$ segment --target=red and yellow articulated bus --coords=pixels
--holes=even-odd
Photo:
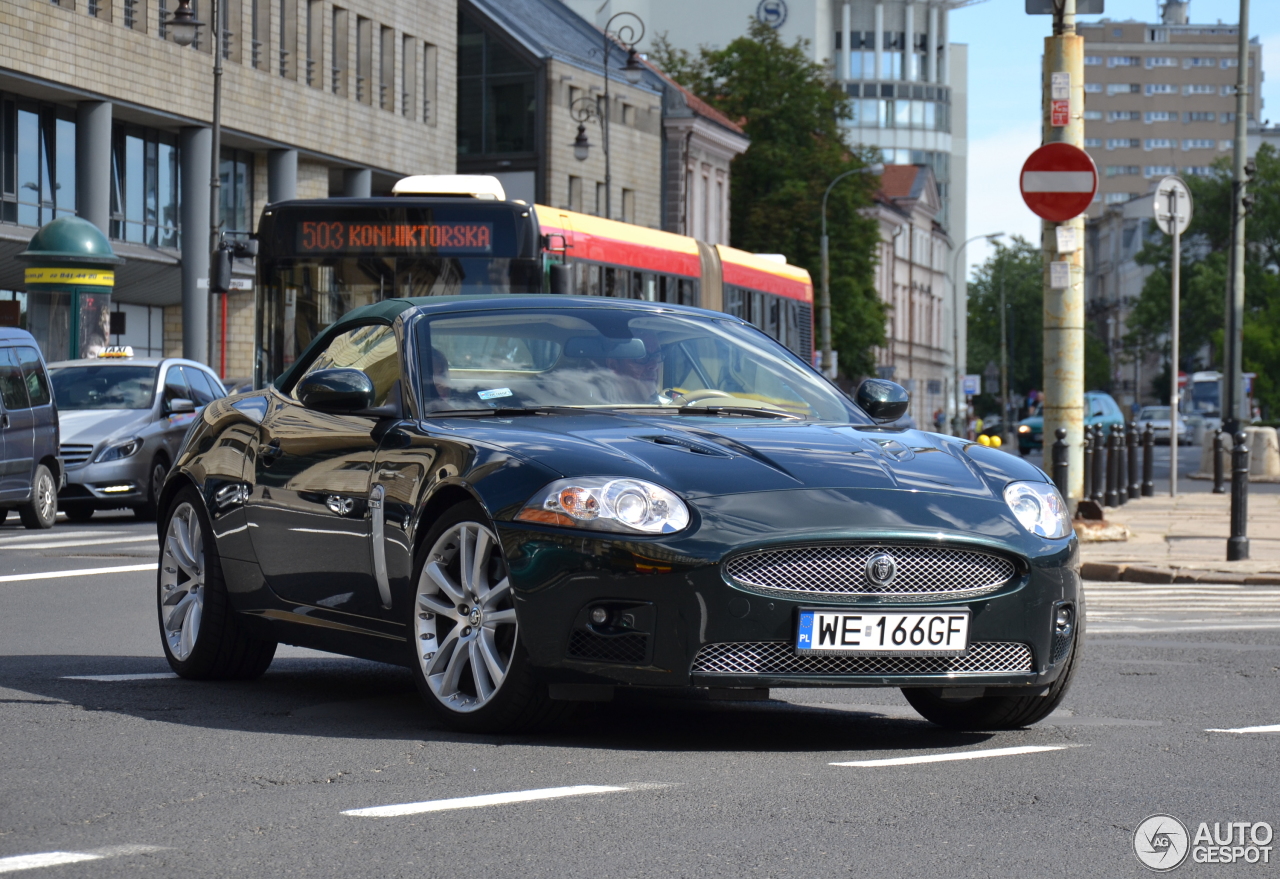
[[[618,297],[696,306],[740,316],[788,347],[807,362],[812,362],[813,291],[809,273],[781,260],[673,234],[566,210],[508,200],[496,179],[461,176],[404,178],[389,197],[295,200],[266,206],[258,228],[255,383],[259,386],[284,371],[320,331],[353,308],[394,297],[503,293],[563,293]]]

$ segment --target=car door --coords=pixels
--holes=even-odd
[[[26,385],[16,351],[12,348],[0,348],[0,402],[3,406],[0,422],[4,435],[4,456],[3,467],[0,471],[0,500],[25,500],[30,493],[34,460],[34,414],[30,406]]]
[[[59,450],[59,428],[56,410],[54,406],[47,372],[36,348],[29,346],[17,346],[13,350],[18,359],[26,387],[32,414],[33,428],[33,463],[49,455],[57,455]]]
[[[379,421],[371,417],[325,413],[305,408],[292,394],[273,390],[268,394],[268,409],[261,422],[251,463],[253,478],[246,510],[251,538],[264,579],[276,594],[292,602],[372,617],[379,616],[382,603],[372,575],[369,504],[370,477],[378,441],[374,434]],[[332,366],[361,368],[373,380],[378,399],[385,402],[399,376],[399,356],[390,326],[360,327],[336,336],[303,373]]]
[[[187,384],[182,368],[179,364],[170,364],[160,378],[162,390],[159,416],[161,420],[160,430],[163,444],[169,455],[171,461],[175,460],[187,432],[198,416],[194,413],[172,413],[173,402],[180,399],[191,400],[194,404],[193,393]]]

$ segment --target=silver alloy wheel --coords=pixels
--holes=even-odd
[[[517,624],[507,572],[493,531],[477,522],[461,522],[441,535],[430,551],[416,588],[415,633],[419,666],[430,689],[444,707],[464,714],[487,705],[500,689],[508,673],[516,644]]]
[[[33,507],[41,522],[51,522],[56,515],[56,493],[52,477],[47,470],[41,470],[37,478],[33,494]]]
[[[198,637],[204,601],[205,563],[202,528],[194,507],[185,501],[173,512],[166,530],[160,573],[160,599],[163,631],[169,650],[177,660],[184,661],[191,655]]]
[[[163,464],[157,461],[153,465],[149,489],[148,503],[157,504],[164,485],[165,478],[167,471]]]

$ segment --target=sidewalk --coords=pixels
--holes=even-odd
[[[1106,520],[1125,524],[1132,534],[1126,542],[1081,543],[1082,573],[1086,579],[1110,581],[1121,580],[1151,583],[1236,583],[1252,585],[1280,585],[1280,493],[1255,493],[1249,495],[1247,532],[1250,542],[1250,560],[1234,562],[1225,561],[1230,524],[1230,495],[1195,492],[1171,498],[1167,495],[1133,500],[1120,507],[1106,509]]]

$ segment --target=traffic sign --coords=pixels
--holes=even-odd
[[[1170,176],[1162,179],[1157,187],[1154,208],[1156,222],[1161,231],[1168,235],[1173,235],[1175,227],[1178,234],[1184,234],[1189,226],[1192,214],[1192,199],[1188,187],[1179,177]]]
[[[1097,171],[1094,162],[1085,151],[1068,143],[1055,142],[1044,145],[1031,154],[1023,166],[1020,179],[1020,190],[1024,201],[1032,211],[1042,218],[1054,222],[1063,222],[1078,216],[1088,208],[1097,189]]]
[[[980,390],[980,384],[982,376],[979,374],[964,374],[962,381],[962,387],[963,391],[966,396],[973,396],[979,394]]]

